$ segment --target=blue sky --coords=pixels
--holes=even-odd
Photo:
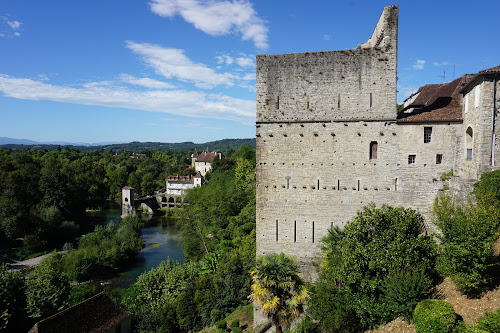
[[[0,0],[0,137],[24,138],[39,141],[62,141],[90,143],[144,141],[178,142],[185,141],[203,142],[226,138],[246,138],[255,136],[255,55],[347,49],[352,49],[369,38],[384,6],[398,3],[381,0],[303,1],[251,0],[93,0],[79,1],[57,0]],[[425,0],[417,1],[404,0],[399,3],[399,23],[398,98],[399,103],[421,85],[449,81],[466,73],[474,73],[500,64],[500,51],[498,21],[500,1]]]

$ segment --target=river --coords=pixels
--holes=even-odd
[[[142,237],[146,244],[145,248],[137,255],[135,259],[128,268],[117,276],[105,281],[101,281],[102,284],[108,285],[112,288],[126,288],[135,282],[139,275],[157,266],[162,261],[169,259],[182,263],[184,260],[179,230],[178,220],[163,216],[153,216],[143,215],[142,218],[147,220],[144,227],[141,231]],[[120,219],[120,209],[111,209],[103,211],[90,213],[91,219],[95,224],[100,224],[105,225],[111,222],[117,224]]]

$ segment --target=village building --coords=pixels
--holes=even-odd
[[[132,332],[131,322],[132,314],[122,309],[117,305],[104,293],[100,293],[80,303],[57,313],[36,323],[28,333],[54,333],[58,332],[73,333],[128,333]]]
[[[498,118],[500,66],[462,77],[447,83],[425,85],[406,100],[404,109],[398,113],[396,109],[397,80],[398,6],[385,7],[370,39],[353,50],[329,51],[257,56],[256,103],[257,118],[256,123],[256,254],[279,253],[294,255],[306,279],[315,280],[315,270],[313,264],[320,254],[321,240],[332,226],[343,227],[360,208],[370,203],[410,207],[423,214],[427,230],[432,230],[432,206],[437,195],[448,188],[459,194],[467,194],[483,172],[499,169],[500,148]],[[442,175],[450,175],[449,181]]]
[[[192,159],[192,167],[204,177],[206,173],[211,171],[213,162],[216,158],[220,159],[222,158],[222,154],[215,151],[211,152],[203,152],[199,154],[196,151],[191,155]]]
[[[184,196],[187,190],[192,188],[202,186],[202,177],[199,171],[197,174],[193,176],[192,175],[184,176],[169,176],[166,180],[166,193],[168,197],[168,195],[179,196]]]

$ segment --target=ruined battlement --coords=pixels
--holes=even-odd
[[[281,122],[350,121],[365,120],[372,121],[377,120],[389,121],[396,120],[397,40],[397,24],[398,6],[385,7],[371,38],[365,43],[352,50],[313,52],[273,55],[257,55],[256,103],[257,109],[257,123]]]

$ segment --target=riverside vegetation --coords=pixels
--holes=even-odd
[[[282,311],[274,324],[286,328],[287,320],[306,310],[294,330],[298,332],[356,332],[385,323],[398,316],[415,321],[417,332],[496,332],[500,321],[500,312],[486,314],[477,325],[468,327],[446,306],[424,300],[433,296],[433,289],[443,276],[450,276],[462,291],[472,297],[499,284],[495,277],[499,267],[493,255],[493,243],[498,239],[500,222],[500,171],[484,174],[476,185],[473,200],[466,205],[457,205],[450,197],[442,196],[437,199],[435,209],[436,225],[442,229],[441,244],[437,244],[433,238],[423,233],[423,218],[416,212],[408,208],[367,205],[342,230],[333,228],[324,240],[323,261],[317,283],[304,289],[294,276],[293,259],[282,255],[288,277],[283,278],[301,287],[279,294],[285,295],[282,301],[292,306],[278,309],[272,301],[268,307],[272,311]],[[129,289],[112,291],[113,298],[133,313],[136,330],[142,332],[182,332],[195,331],[214,324],[219,332],[242,332],[237,321],[229,323],[226,318],[234,310],[249,303],[248,295],[267,287],[260,281],[269,281],[266,269],[258,271],[268,259],[261,258],[255,266],[255,150],[244,146],[214,164],[214,170],[207,175],[207,184],[189,191],[184,208],[173,210],[174,214],[182,218],[182,238],[186,261],[180,264],[167,260],[155,268],[141,275]],[[119,226],[100,227],[79,241],[79,249],[68,255],[53,255],[39,266],[26,284],[19,273],[0,268],[0,330],[12,330],[22,317],[40,318],[88,297],[95,291],[85,284],[71,287],[69,282],[114,270],[140,249],[142,245],[137,233],[141,223],[134,219],[122,221]],[[433,307],[447,309],[436,317],[425,314],[427,310],[434,311]],[[105,249],[93,250],[97,243],[107,244]],[[132,244],[130,249],[119,248],[125,243]],[[92,253],[106,253],[106,260]],[[251,271],[254,277],[252,288]]]

